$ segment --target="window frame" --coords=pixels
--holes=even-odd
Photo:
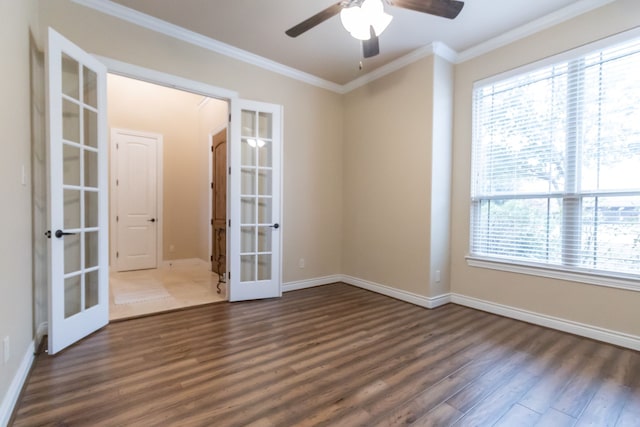
[[[473,229],[474,215],[473,204],[477,203],[471,195],[473,172],[470,181],[469,213],[468,252],[465,258],[468,266],[568,281],[635,291],[640,291],[640,275],[635,274],[610,272],[577,267],[567,271],[563,265],[555,265],[504,257],[493,257],[489,255],[475,255],[470,252],[473,245]],[[640,27],[638,27],[575,48],[474,82],[472,90],[472,103],[475,102],[475,92],[478,88],[493,84],[520,75],[529,73],[562,62],[569,62],[574,61],[598,50],[603,50],[618,44],[640,38]],[[612,192],[604,191],[591,192],[594,197],[603,197]],[[559,195],[547,194],[538,194],[538,197],[547,198]],[[585,197],[586,193],[578,195],[580,199]],[[496,196],[495,199],[504,199],[504,196]],[[493,197],[483,197],[482,200],[488,200]],[[470,146],[473,151],[473,140]],[[473,170],[473,162],[469,168]],[[476,120],[474,115],[471,120]]]

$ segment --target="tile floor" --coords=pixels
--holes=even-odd
[[[226,284],[221,285],[221,293],[217,294],[218,275],[209,271],[208,263],[201,261],[181,261],[158,269],[123,272],[114,272],[110,274],[110,320],[119,320],[154,313],[216,302],[226,301]]]

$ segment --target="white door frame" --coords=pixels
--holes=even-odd
[[[228,102],[228,111],[231,112],[235,103],[239,102],[239,95],[237,92],[204,83],[161,72],[127,63],[110,58],[98,55],[93,56],[107,66],[108,73],[116,74],[126,77],[180,90],[186,91],[208,97],[219,99]],[[226,243],[227,251],[230,247],[230,233],[226,233]],[[227,179],[227,194],[230,194],[231,179]],[[230,258],[231,257],[227,257],[226,271],[228,276]],[[227,203],[227,217],[230,218],[230,203]],[[227,150],[227,164],[230,164],[230,150]],[[227,284],[231,283],[227,276]],[[228,132],[228,145],[230,136]]]
[[[156,190],[157,194],[156,201],[156,268],[161,267],[163,260],[163,149],[163,135],[156,133],[147,132],[117,128],[110,128],[110,135],[109,196],[110,215],[109,215],[111,227],[109,232],[110,252],[110,268],[119,271],[116,253],[118,248],[118,229],[116,223],[116,216],[118,215],[117,190],[116,179],[118,168],[117,160],[118,154],[116,147],[116,136],[120,134],[126,134],[155,139],[157,143],[156,148]]]

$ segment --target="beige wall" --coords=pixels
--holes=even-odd
[[[451,256],[452,292],[539,313],[640,336],[640,293],[610,288],[469,267],[465,260],[469,245],[470,180],[472,87],[474,81],[544,58],[640,25],[640,3],[636,0],[618,0],[604,7],[464,63],[456,66],[453,157],[452,246]]]
[[[32,265],[31,182],[30,79],[30,25],[35,24],[37,18],[35,1],[0,0],[0,43],[2,78],[0,82],[0,92],[3,100],[0,104],[0,130],[2,137],[0,144],[0,195],[2,202],[0,213],[0,222],[3,226],[3,234],[0,240],[0,345],[5,337],[10,337],[10,361],[5,365],[0,359],[0,404],[3,399],[34,337]],[[26,174],[25,186],[21,182],[23,166]]]
[[[345,95],[344,190],[343,273],[357,278],[430,297],[430,237],[433,109],[434,56],[420,60],[406,67],[355,90]]]
[[[203,250],[202,246],[209,233],[208,182],[209,145],[205,136],[201,135],[201,128],[212,125],[201,122],[206,119],[201,114],[199,106],[203,96],[114,75],[108,75],[108,105],[109,127],[161,134],[163,138],[163,209],[162,216],[163,238],[163,260],[198,258],[209,260],[208,246]],[[226,109],[226,103],[212,99],[211,105],[220,104]],[[220,122],[220,115],[209,120],[213,122]]]
[[[89,52],[239,92],[243,98],[280,104],[284,106],[284,161],[283,165],[284,199],[282,224],[283,244],[283,281],[288,282],[334,274],[340,271],[342,216],[342,105],[341,96],[238,61],[148,30],[143,29],[73,3],[69,0],[49,0],[40,2],[40,19],[42,28],[50,25]],[[297,266],[300,257],[305,257],[306,266],[303,270]]]
[[[438,56],[430,56],[351,92],[345,96],[345,144],[343,250],[343,272],[350,276],[427,297],[434,297],[449,293],[449,239],[453,73],[453,65]],[[439,270],[440,280],[435,276]]]

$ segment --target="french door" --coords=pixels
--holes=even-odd
[[[49,235],[49,305],[48,346],[49,354],[54,354],[108,323],[108,231],[106,125],[106,67],[91,56],[53,30],[49,28],[47,58],[48,128],[48,148],[49,186],[48,191]]]
[[[232,101],[231,146],[231,158],[230,225],[230,256],[229,301],[235,301],[277,297],[281,296],[281,235],[282,231],[281,216],[281,143],[282,111],[280,106],[243,100]]]
[[[49,353],[54,354],[107,324],[109,307],[108,288],[108,168],[106,108],[106,66],[53,30],[49,28],[47,56],[48,159],[49,266]],[[232,99],[229,200],[229,301],[281,297],[281,150],[282,108],[277,105]]]

